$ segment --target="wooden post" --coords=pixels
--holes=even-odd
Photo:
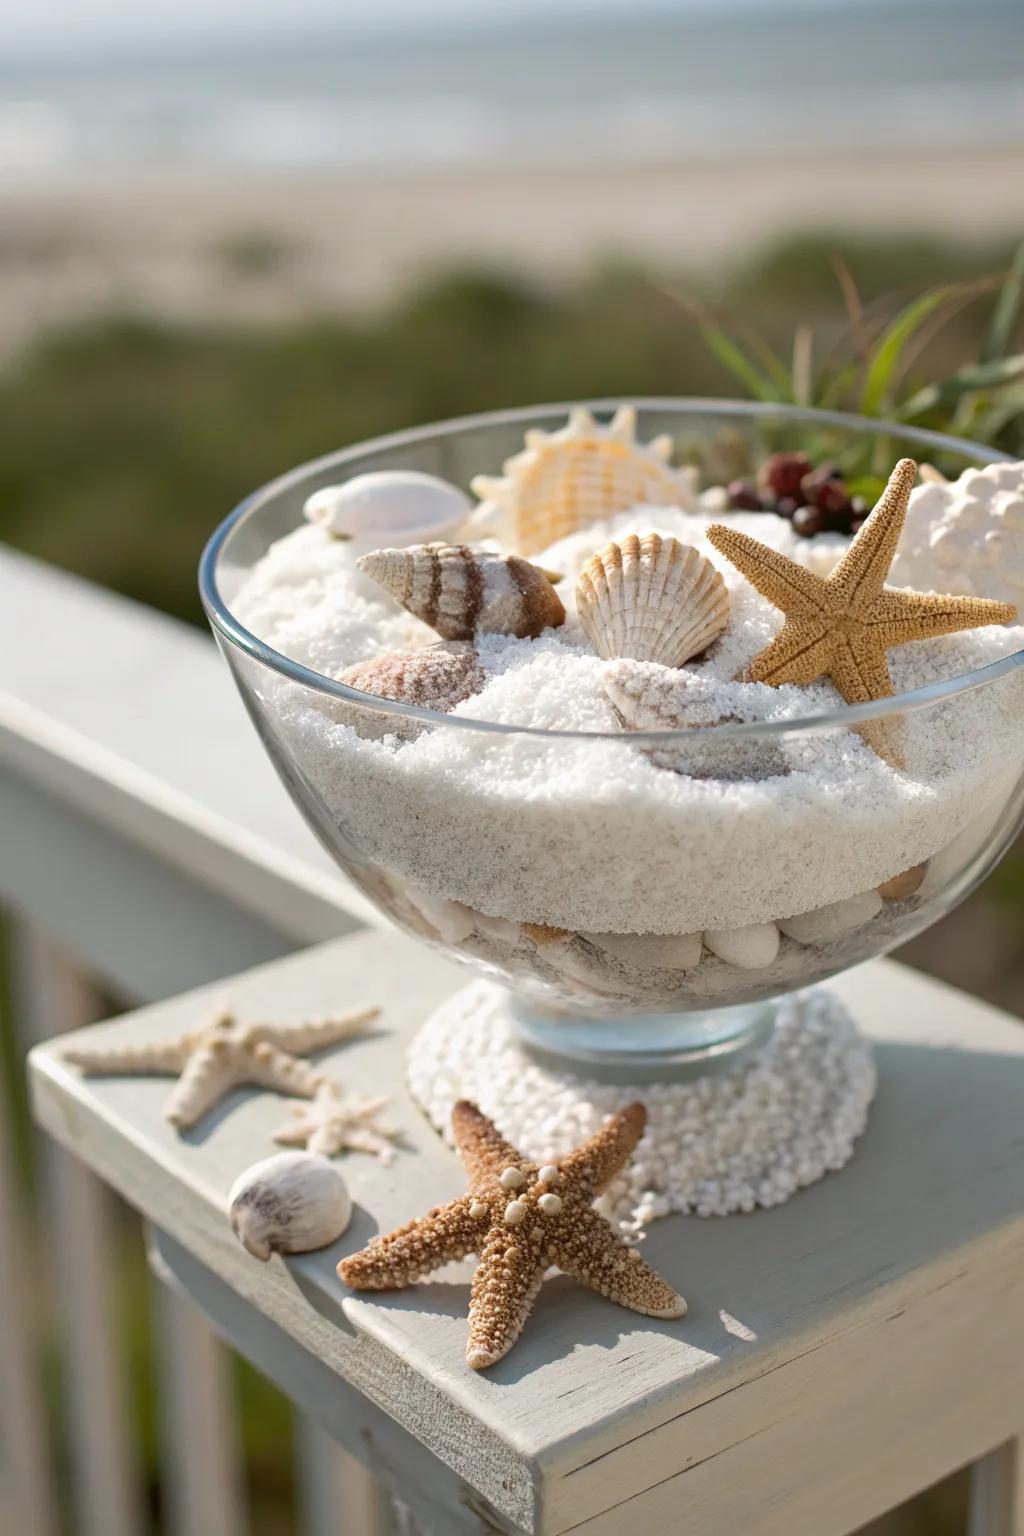
[[[296,1414],[296,1450],[303,1536],[389,1536],[388,1497],[380,1483],[351,1455],[305,1414]]]
[[[1024,1435],[1005,1443],[972,1466],[968,1524],[968,1536],[1024,1536]]]
[[[243,1536],[248,1529],[228,1354],[197,1309],[183,1300],[175,1290],[157,1281],[159,1338],[161,1349],[160,1390],[163,1432],[163,1465],[169,1514],[166,1529],[175,1536],[195,1536],[202,1531],[222,1536]]]
[[[20,1208],[17,1173],[10,1135],[9,1095],[0,1081],[0,1247],[0,1295],[3,1299],[3,1320],[0,1326],[0,1529],[40,1536],[56,1536],[57,1520],[41,1386],[41,1360],[38,1355],[31,1280],[33,1249],[27,1243]]]
[[[67,1395],[75,1497],[74,1529],[83,1536],[137,1536],[142,1526],[136,1455],[123,1396],[117,1339],[109,1308],[114,1289],[112,1199],[106,1187],[81,1164],[54,1144],[47,1143],[44,1224],[54,1276],[53,1294],[61,1332],[61,1358]],[[12,958],[17,1014],[28,1043],[93,1022],[99,1013],[95,991],[69,955],[31,924],[15,923]]]

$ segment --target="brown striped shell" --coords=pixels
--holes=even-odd
[[[481,631],[534,638],[547,628],[562,625],[566,613],[547,573],[520,557],[500,555],[468,546],[436,543],[400,549],[380,549],[358,559],[359,568],[388,591],[400,604],[448,640],[468,640]]]
[[[623,658],[657,662],[677,668],[706,649],[727,630],[730,610],[730,596],[719,570],[697,550],[674,539],[652,532],[610,543],[585,564],[575,590],[580,623],[598,654],[606,659]]]
[[[391,652],[353,665],[338,674],[338,681],[376,697],[398,701],[446,713],[482,688],[486,679],[475,650],[470,643],[453,642],[407,652]],[[373,739],[390,734],[411,740],[422,728],[422,723],[415,719],[339,701],[337,712],[344,723],[353,725],[362,736]]]
[[[580,406],[571,411],[566,427],[550,434],[538,429],[527,433],[525,450],[504,462],[502,477],[479,475],[472,480],[472,489],[482,500],[472,519],[473,525],[497,534],[503,543],[531,554],[582,528],[639,505],[692,507],[694,503],[694,478],[692,470],[674,470],[666,463],[672,450],[672,438],[663,435],[645,445],[636,441],[636,411],[623,405],[606,427],[598,424],[588,410]]]

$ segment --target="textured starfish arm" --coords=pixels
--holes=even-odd
[[[597,1194],[626,1163],[642,1137],[646,1124],[646,1111],[642,1103],[634,1102],[613,1114],[591,1138],[559,1164],[565,1184],[574,1184],[582,1193]]]
[[[474,1274],[469,1312],[469,1327],[466,1351],[466,1363],[473,1369],[484,1369],[500,1360],[514,1344],[520,1333],[542,1283],[546,1263],[528,1242],[516,1240],[500,1230],[488,1241]]]
[[[215,1041],[210,1044],[196,1049],[189,1059],[168,1099],[165,1109],[165,1116],[176,1128],[183,1129],[192,1126],[239,1080],[238,1070],[230,1052],[221,1048],[221,1042]]]
[[[370,1023],[380,1015],[380,1008],[370,1007],[341,1016],[284,1025],[267,1024],[254,1026],[253,1037],[298,1054],[324,1049],[364,1032]]]
[[[775,685],[782,683],[807,684],[819,678],[828,670],[830,643],[825,624],[818,618],[788,620],[779,635],[752,660],[747,672],[748,680]]]
[[[192,1043],[190,1036],[179,1039],[136,1046],[117,1046],[73,1047],[64,1051],[64,1059],[88,1074],[159,1074],[179,1072],[187,1060]]]
[[[632,1249],[626,1246],[594,1211],[586,1209],[579,1211],[570,1228],[560,1233],[555,1243],[554,1261],[566,1274],[598,1291],[608,1298],[637,1312],[665,1318],[682,1316],[687,1309],[685,1300]]]
[[[848,704],[858,704],[890,697],[895,693],[888,667],[884,645],[879,643],[877,636],[869,630],[847,634],[842,644],[836,645],[830,663],[830,674],[838,690]]]
[[[1010,604],[975,597],[938,595],[885,590],[874,605],[870,623],[888,647],[983,626],[1014,623],[1018,610]]]
[[[714,524],[707,529],[706,536],[711,544],[729,559],[732,563],[761,594],[787,614],[808,617],[822,612],[826,602],[827,584],[822,578],[742,532],[720,524]]]
[[[501,1137],[492,1121],[473,1104],[461,1099],[454,1105],[452,1113],[452,1127],[455,1144],[474,1187],[487,1178],[500,1175],[503,1170],[511,1166],[523,1167],[524,1160],[518,1150]]]
[[[832,659],[831,674],[838,691],[849,704],[858,704],[891,697],[894,691],[884,651],[870,630],[850,633],[842,647],[838,648]],[[895,767],[904,767],[902,719],[897,715],[861,722],[856,728],[858,734],[878,755]]]
[[[292,1055],[267,1041],[260,1041],[253,1049],[245,1068],[244,1079],[254,1085],[311,1099],[326,1081],[323,1072],[304,1059]]]
[[[916,461],[905,457],[894,467],[884,492],[842,560],[831,574],[826,584],[833,602],[845,604],[853,612],[860,612],[877,598],[881,592],[897,549],[917,471]]]
[[[384,1236],[373,1239],[363,1250],[341,1261],[337,1273],[352,1289],[381,1290],[401,1288],[450,1261],[463,1258],[483,1243],[491,1218],[489,1209],[479,1216],[469,1214],[477,1203],[467,1194],[443,1207],[433,1209],[426,1217],[412,1221]]]
[[[344,1149],[364,1152],[378,1158],[385,1167],[395,1159],[395,1149],[392,1143],[395,1134],[386,1130],[376,1131],[372,1127],[352,1125],[340,1136],[333,1136],[322,1130],[314,1134],[309,1143],[309,1150],[331,1156]],[[322,1135],[331,1146],[331,1150],[327,1151],[327,1146],[316,1144]]]

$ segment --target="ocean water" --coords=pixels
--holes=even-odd
[[[0,182],[148,173],[345,168],[359,172],[495,163],[585,163],[872,147],[999,145],[1024,142],[1024,0],[935,0],[756,6],[721,2],[711,8],[647,14],[635,4],[595,16],[545,19],[535,12],[488,25],[393,25],[378,31],[322,30],[289,35],[224,37],[199,45],[5,65],[0,54]]]

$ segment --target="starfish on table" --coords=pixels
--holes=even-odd
[[[291,1119],[274,1134],[274,1141],[284,1145],[306,1146],[309,1151],[331,1157],[346,1149],[362,1151],[378,1157],[386,1164],[394,1158],[393,1143],[399,1136],[398,1129],[377,1117],[389,1101],[388,1096],[367,1097],[345,1093],[334,1082],[323,1082],[311,1101],[293,1105],[290,1111]]]
[[[622,1305],[653,1317],[676,1318],[684,1314],[687,1304],[592,1207],[592,1201],[626,1163],[641,1138],[647,1120],[643,1104],[633,1103],[611,1116],[596,1134],[558,1163],[537,1167],[501,1137],[494,1124],[473,1104],[461,1100],[454,1106],[452,1120],[455,1144],[470,1177],[467,1194],[380,1238],[338,1265],[339,1276],[355,1290],[383,1290],[403,1287],[444,1264],[472,1252],[480,1254],[471,1293],[466,1361],[474,1369],[483,1369],[501,1359],[516,1341],[547,1270],[552,1265]]]
[[[897,549],[917,468],[913,459],[899,460],[882,496],[833,573],[824,579],[751,537],[719,523],[707,529],[707,538],[786,617],[782,631],[749,665],[746,678],[768,684],[808,684],[827,675],[847,703],[856,705],[890,697],[895,693],[886,658],[887,649],[915,641],[985,625],[1013,622],[1017,610],[1011,605],[975,597],[938,595],[886,588],[884,583]],[[865,741],[896,767],[904,765],[895,722],[882,717],[857,727]]]
[[[73,1047],[64,1052],[65,1059],[89,1074],[130,1075],[181,1074],[165,1106],[165,1117],[179,1130],[191,1127],[233,1087],[245,1084],[310,1098],[328,1078],[300,1056],[305,1053],[325,1049],[361,1032],[380,1013],[378,1008],[369,1008],[338,1017],[288,1024],[240,1024],[229,1010],[219,1012],[206,1027],[170,1039],[141,1045]]]

